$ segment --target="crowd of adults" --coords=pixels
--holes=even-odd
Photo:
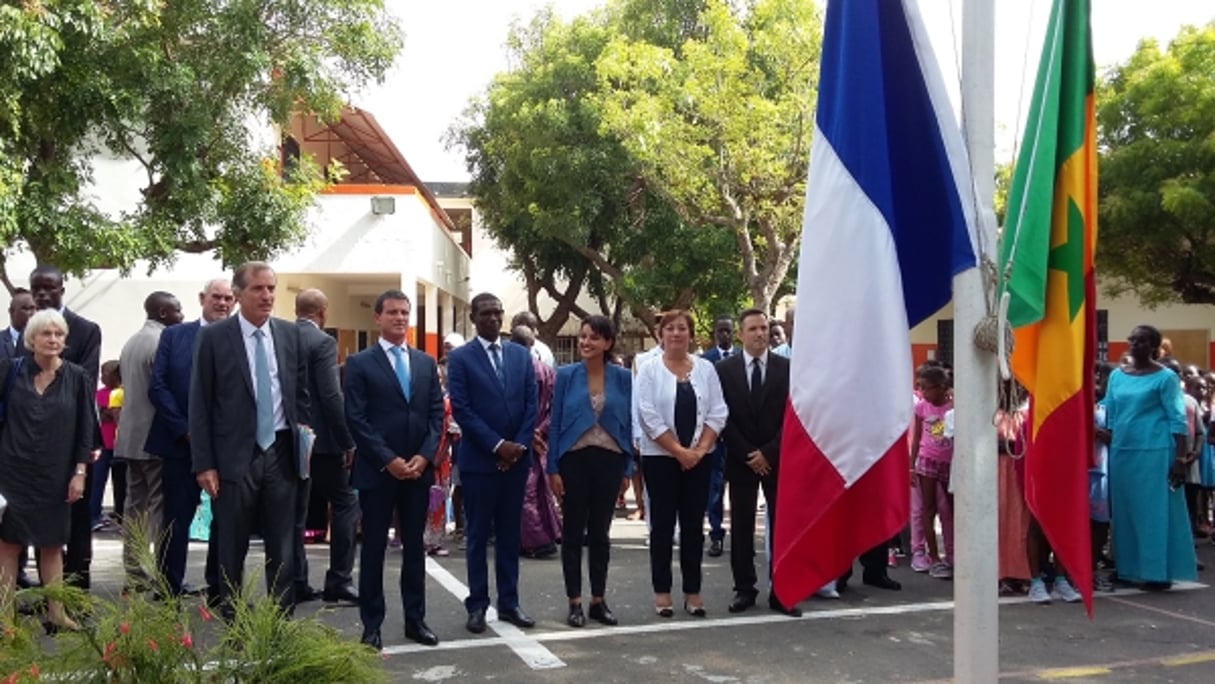
[[[656,616],[672,619],[676,536],[683,613],[703,619],[702,557],[724,554],[724,501],[728,483],[732,614],[752,609],[760,596],[755,544],[760,491],[769,535],[775,527],[781,429],[789,389],[792,331],[756,308],[713,322],[714,346],[700,353],[692,314],[676,309],[658,317],[656,346],[622,365],[612,320],[590,315],[579,327],[576,362],[559,367],[536,333],[535,315],[522,311],[505,332],[502,300],[484,292],[470,302],[474,339],[449,334],[440,360],[408,345],[412,300],[400,290],[385,290],[372,305],[377,342],[340,362],[335,338],[325,332],[329,300],[316,288],[297,293],[294,322],[274,317],[277,278],[270,264],[249,262],[200,291],[201,319],[186,323],[174,294],[154,291],[144,300],[145,323],[125,342],[119,359],[100,365],[100,328],[63,306],[63,276],[51,266],[33,271],[29,289],[13,293],[9,328],[0,334],[0,494],[5,498],[0,544],[0,622],[14,609],[13,586],[27,583],[25,551],[34,547],[42,583],[66,580],[88,590],[92,532],[107,525],[101,502],[110,476],[124,536],[125,591],[185,596],[202,593],[229,620],[239,596],[252,534],[264,540],[266,588],[288,614],[301,602],[319,599],[359,606],[363,643],[380,650],[387,609],[382,576],[390,543],[401,547],[401,593],[406,639],[430,646],[440,642],[425,620],[426,554],[442,552],[449,498],[466,555],[468,631],[484,632],[491,600],[488,548],[493,547],[497,618],[524,629],[535,626],[518,596],[520,557],[560,554],[571,627],[619,622],[606,601],[614,510],[630,483],[649,528],[650,577]],[[1196,570],[1191,532],[1208,533],[1215,460],[1211,457],[1209,379],[1195,370],[1184,382],[1194,399],[1184,402],[1180,379],[1155,360],[1161,341],[1154,328],[1135,329],[1128,359],[1106,382],[1097,435],[1110,449],[1095,471],[1096,492],[1107,492],[1105,528],[1095,514],[1095,559],[1118,568],[1119,577],[1159,588]],[[946,580],[952,573],[948,524],[944,550],[937,546],[936,519],[948,523],[950,457],[947,413],[952,408],[947,369],[935,364],[920,370],[913,444],[912,568]],[[1041,596],[1040,537],[1008,527],[1011,521],[1033,522],[1011,504],[1022,418],[1010,411],[1001,425],[1002,570],[1005,530],[1032,558],[1030,596]],[[329,562],[321,589],[312,588],[304,545],[305,522],[312,499],[325,500],[330,510]],[[212,511],[203,588],[185,582],[191,529],[203,492]],[[892,543],[862,554],[863,583],[890,591],[901,588],[886,570],[898,561]],[[80,628],[59,604],[48,603],[47,630]],[[768,593],[768,608],[794,617],[801,611]],[[818,593],[837,598],[851,571]],[[1065,573],[1058,572],[1053,587],[1071,601]],[[1101,530],[1112,530],[1112,559],[1107,558]],[[583,548],[591,589],[584,607]]]

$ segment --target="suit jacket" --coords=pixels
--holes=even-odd
[[[90,388],[96,389],[98,382],[102,336],[99,326],[95,323],[76,314],[65,307],[62,313],[69,329],[64,348],[60,356],[64,360],[69,361],[83,368],[87,375]],[[23,355],[32,357],[34,353],[23,346],[17,351]]]
[[[313,451],[319,454],[338,454],[354,447],[354,442],[347,426],[344,410],[342,390],[339,377],[337,344],[335,339],[323,331],[313,321],[302,319],[296,322],[300,332],[301,353],[307,361],[309,372],[309,391],[312,413],[310,425],[315,432],[316,438]]]
[[[201,325],[200,320],[167,328],[162,332],[157,348],[148,389],[148,397],[155,411],[144,449],[148,453],[167,459],[189,459],[190,453],[188,412],[191,374],[193,364],[194,348]]]
[[[583,363],[575,363],[558,368],[553,399],[550,426],[550,446],[546,471],[551,474],[559,473],[559,460],[587,430],[597,422],[590,399],[586,368]],[[605,403],[597,423],[612,437],[624,455],[629,455],[627,469],[632,468],[632,373],[627,369],[607,363],[605,370]]]
[[[189,430],[194,473],[217,468],[221,480],[238,480],[244,477],[256,445],[256,397],[238,315],[203,327],[198,334],[191,379],[189,406]],[[277,362],[282,401],[287,427],[293,431],[310,415],[306,358],[301,354],[299,328],[288,321],[272,317],[269,322]],[[293,465],[297,462],[293,452],[289,459]]]
[[[435,361],[428,355],[415,349],[408,349],[411,398],[407,401],[401,389],[392,364],[383,348],[378,343],[347,358],[345,366],[345,417],[357,447],[351,478],[353,488],[364,490],[391,485],[399,481],[384,469],[397,456],[407,459],[420,454],[433,464],[442,434],[445,409],[443,394]]]
[[[722,351],[715,345],[701,354],[701,357],[715,364],[723,359]],[[732,358],[742,354],[742,350],[739,346],[734,346],[729,358]]]
[[[116,457],[134,460],[146,460],[151,457],[144,449],[156,411],[149,398],[150,378],[160,336],[165,326],[158,321],[146,320],[142,328],[138,331],[124,344],[120,356],[120,369],[124,391],[124,401],[119,423],[114,452]]]
[[[19,333],[17,342],[13,341],[11,334],[12,329],[11,326],[0,330],[0,360],[9,359],[22,355],[21,347],[17,345],[23,345],[23,338]]]
[[[528,452],[511,468],[526,469],[530,464],[532,438],[537,420],[537,386],[531,353],[524,347],[511,342],[500,342],[505,384],[499,382],[488,352],[476,337],[448,354],[448,382],[453,418],[463,431],[457,464],[461,472],[497,473],[497,460],[494,449],[502,439],[524,445]]]
[[[748,356],[740,353],[727,358],[716,366],[724,398],[730,412],[722,437],[727,449],[727,460],[740,465],[745,463],[746,455],[758,448],[774,469],[778,463],[782,430],[789,387],[789,360],[776,354],[768,352],[762,400],[755,406],[750,398]]]

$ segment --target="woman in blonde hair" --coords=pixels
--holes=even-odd
[[[685,612],[696,617],[707,615],[700,594],[702,576],[701,567],[704,542],[703,525],[709,491],[710,463],[704,459],[712,450],[729,414],[714,365],[690,353],[694,321],[688,311],[676,310],[662,314],[659,323],[663,353],[660,358],[641,367],[636,382],[641,429],[640,448],[642,466],[650,497],[648,512],[652,525],[649,551],[656,612],[661,617],[673,617],[671,564],[674,528],[678,517],[680,529],[680,563]]]
[[[11,612],[18,554],[30,544],[39,549],[39,574],[44,585],[61,581],[63,570],[62,548],[68,543],[71,505],[83,496],[93,437],[96,430],[92,388],[85,370],[60,358],[69,329],[61,313],[49,308],[34,315],[27,324],[23,338],[33,357],[0,361],[0,392],[6,409],[0,433],[0,494],[9,502],[0,525],[0,609]],[[80,627],[65,614],[60,602],[48,601],[47,632]]]

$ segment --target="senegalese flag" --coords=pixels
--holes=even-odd
[[[1094,64],[1092,59],[1089,0],[1054,0],[1023,143],[1019,152],[1008,202],[1008,220],[1002,236],[1001,253],[1010,301],[1008,320],[1016,335],[1012,366],[1015,377],[1030,391],[1031,403],[1025,471],[1025,494],[1028,505],[1092,615],[1092,576],[1088,504],[1088,470],[1093,454],[1094,421],[1095,301],[1094,265],[1097,231],[1097,180],[1094,109]]]

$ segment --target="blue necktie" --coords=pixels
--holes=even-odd
[[[492,343],[488,346],[491,353],[491,358],[496,374],[501,385],[505,388],[505,379],[500,352],[500,346],[496,343]]]
[[[255,351],[255,366],[257,425],[256,437],[258,446],[264,451],[272,447],[275,441],[274,411],[268,358],[264,341],[265,334],[259,329],[254,332],[256,344]]]
[[[395,369],[397,378],[404,396],[407,401],[411,400],[410,379],[409,371],[406,365],[401,347],[397,346],[391,347],[395,362]]]

